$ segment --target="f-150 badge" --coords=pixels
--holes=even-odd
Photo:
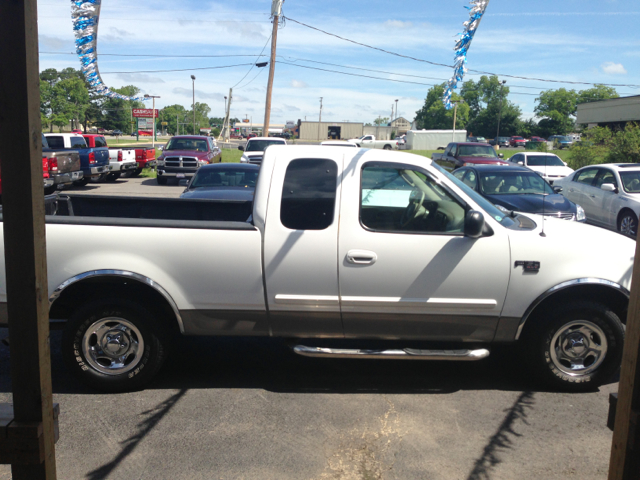
[[[514,267],[515,268],[522,266],[524,272],[538,272],[540,268],[540,262],[536,261],[516,261]]]

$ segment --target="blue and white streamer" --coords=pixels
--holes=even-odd
[[[472,40],[488,5],[490,0],[471,0],[471,7],[464,6],[469,10],[470,18],[464,24],[464,30],[460,35],[455,47],[454,74],[445,87],[443,98],[444,105],[447,110],[453,108],[451,101],[453,90],[457,89],[458,82],[462,81],[464,76],[467,71],[466,65],[467,61],[467,56],[470,46]]]
[[[111,91],[104,83],[99,73],[97,59],[97,45],[98,23],[101,4],[101,0],[71,0],[71,14],[75,38],[76,50],[79,57],[81,65],[81,70],[91,86],[95,87],[96,91],[102,95],[123,100],[148,100],[143,97],[130,97]]]

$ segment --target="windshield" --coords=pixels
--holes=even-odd
[[[509,227],[515,224],[515,221],[511,218],[506,216],[490,202],[454,176],[435,163],[431,163],[433,167],[447,177],[452,182],[461,189],[477,204],[488,214],[505,227]]]
[[[489,195],[511,195],[534,194],[553,194],[555,193],[549,184],[537,174],[532,172],[511,172],[498,171],[494,172],[480,173],[480,186],[483,193]]]
[[[286,143],[281,140],[280,141],[276,140],[250,140],[247,144],[245,151],[250,152],[261,152],[265,150],[268,146],[273,145],[283,145]]]
[[[527,166],[564,166],[564,162],[557,156],[553,155],[527,155],[526,162]]]
[[[259,169],[244,169],[229,167],[231,168],[202,169],[195,175],[189,186],[189,189],[208,187],[219,187],[226,188],[230,187],[255,188],[256,182],[258,177]]]
[[[204,140],[185,138],[172,138],[168,143],[164,150],[169,151],[184,150],[188,151],[207,152],[208,150],[207,146],[207,142]]]
[[[458,156],[474,157],[487,158],[498,158],[496,154],[494,149],[489,145],[485,146],[477,145],[460,145],[458,149]]]
[[[560,141],[566,141],[571,142],[573,141],[572,137],[564,136],[559,138]]]
[[[634,171],[632,172],[620,172],[620,175],[624,189],[628,193],[640,193],[640,171]]]

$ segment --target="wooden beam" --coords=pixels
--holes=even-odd
[[[34,465],[19,465],[12,463],[13,480],[32,479],[56,479],[55,445],[49,340],[47,270],[44,215],[39,78],[37,11],[37,0],[1,0],[0,5],[0,120],[0,154],[2,181],[3,221],[12,385],[14,410],[14,420],[19,423],[42,423],[44,462]]]
[[[638,425],[638,415],[640,411],[640,359],[639,355],[640,345],[640,239],[636,244],[636,248],[630,301],[627,319],[625,343],[622,361],[611,454],[609,476],[609,480],[623,480],[640,479],[640,425]]]

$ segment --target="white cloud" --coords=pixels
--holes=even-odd
[[[143,74],[138,74],[122,73],[117,75],[117,77],[126,82],[135,83],[139,82],[152,83],[165,83],[164,79],[157,77],[153,77],[149,75]]]
[[[297,107],[285,104],[282,105],[289,111],[297,112],[301,111],[301,109]]]
[[[605,74],[616,75],[622,75],[627,74],[627,71],[622,64],[618,63],[610,62],[606,62],[601,65],[602,70]]]
[[[291,86],[294,88],[308,88],[308,84],[302,81],[297,80],[293,79],[292,81],[291,79]]]
[[[198,90],[195,90],[196,101],[203,99],[210,100],[224,100],[224,95],[219,93],[209,93]],[[187,97],[192,98],[193,93],[192,89],[176,87],[172,91],[172,93],[183,96]]]
[[[413,23],[409,21],[391,20],[389,20],[384,23],[385,27],[397,29],[413,28]]]

